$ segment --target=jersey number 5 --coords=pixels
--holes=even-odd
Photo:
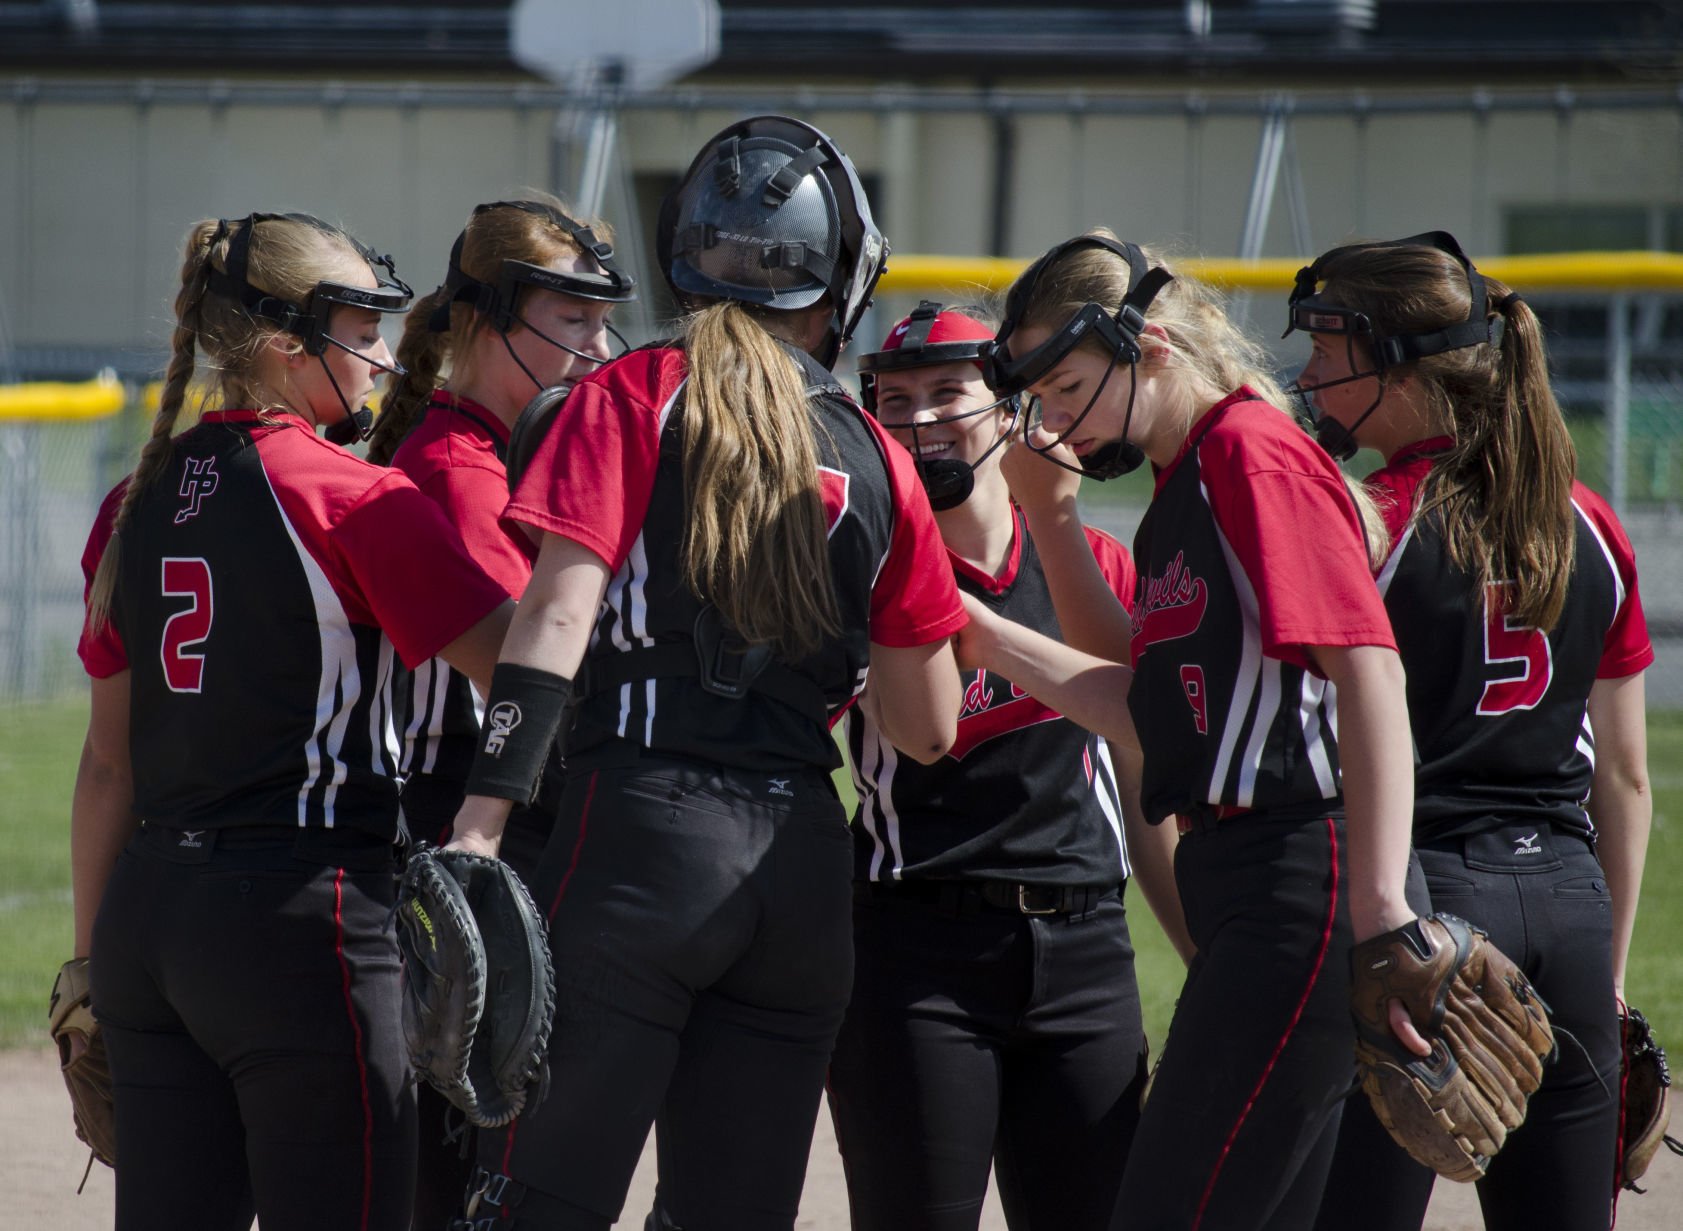
[[[1503,677],[1486,681],[1477,709],[1480,716],[1495,716],[1518,710],[1530,710],[1540,703],[1546,693],[1552,678],[1552,649],[1546,636],[1537,629],[1517,625],[1504,613],[1503,590],[1511,582],[1500,582],[1489,585],[1486,592],[1484,655],[1486,666],[1503,669]]]
[[[164,626],[159,651],[167,686],[176,693],[200,693],[202,685],[204,654],[187,652],[190,648],[202,645],[210,633],[213,616],[213,594],[210,567],[205,558],[181,558],[167,557],[162,560],[161,593],[166,597],[186,597],[192,600],[190,606],[170,616]]]

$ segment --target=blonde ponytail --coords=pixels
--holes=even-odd
[[[728,623],[752,644],[770,644],[781,657],[794,660],[816,652],[841,627],[827,543],[827,522],[819,481],[815,432],[800,371],[778,343],[741,305],[726,300],[706,307],[685,321],[683,340],[690,366],[683,417],[685,494],[690,513],[683,553],[685,581],[697,596],[716,605]]]

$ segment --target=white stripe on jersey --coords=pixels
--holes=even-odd
[[[331,828],[335,823],[334,807],[337,788],[348,777],[348,769],[340,758],[350,714],[361,695],[362,684],[357,666],[355,641],[347,615],[327,576],[305,546],[269,483],[270,494],[309,584],[318,627],[321,669],[318,681],[315,723],[304,749],[307,773],[298,793],[298,815],[300,827],[308,823],[309,796],[325,772],[318,746],[325,736],[325,749],[330,768],[323,800],[324,826]]]
[[[1615,594],[1615,615],[1623,609],[1626,599],[1626,588],[1612,553],[1605,539],[1593,520],[1588,516],[1580,505],[1574,500],[1573,507],[1578,517],[1582,519],[1594,538],[1601,551],[1613,583]]]
[[[445,689],[447,685],[447,671],[439,659],[433,658],[417,666],[410,679],[410,718],[405,730],[402,768],[405,774],[430,773],[435,767]]]
[[[1230,773],[1236,747],[1254,696],[1266,684],[1266,696],[1277,706],[1279,697],[1278,663],[1274,663],[1271,681],[1264,681],[1265,661],[1262,651],[1258,602],[1249,580],[1215,518],[1211,507],[1211,521],[1226,560],[1243,615],[1244,641],[1234,679],[1234,691],[1223,727],[1220,747],[1207,789],[1206,800],[1219,801]],[[1240,787],[1235,806],[1251,806],[1255,779],[1255,758],[1260,748],[1247,750],[1253,761],[1242,768]],[[1266,738],[1267,716],[1273,711],[1265,708],[1259,711],[1258,726],[1261,740]],[[1200,491],[1206,503],[1210,504],[1208,489],[1200,481]]]
[[[1094,763],[1093,786],[1099,806],[1117,841],[1121,875],[1126,878],[1132,875],[1131,865],[1122,825],[1120,795],[1117,779],[1107,745],[1102,736],[1095,739],[1097,755]]]
[[[398,741],[395,729],[391,689],[394,655],[394,648],[389,638],[381,635],[377,669],[378,682],[370,709],[371,772],[390,778],[395,776]]]
[[[1381,571],[1376,578],[1376,584],[1382,599],[1385,597],[1397,571],[1406,548],[1414,538],[1415,524],[1412,518],[1389,554]]]
[[[847,723],[862,723],[863,737],[861,741],[864,764],[854,767],[855,788],[860,802],[860,818],[874,845],[868,875],[870,880],[900,880],[904,865],[904,856],[900,839],[900,821],[893,800],[893,782],[898,765],[898,751],[883,738],[879,729],[856,709],[847,714]],[[884,879],[882,871],[885,858],[891,858],[890,875]]]
[[[1329,749],[1321,731],[1321,715],[1324,709],[1332,735],[1336,741],[1336,687],[1305,670],[1302,681],[1300,705],[1300,725],[1303,731],[1310,765],[1323,798],[1331,798],[1338,793],[1338,784],[1332,769]]]

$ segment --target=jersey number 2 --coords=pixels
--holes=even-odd
[[[169,617],[163,628],[160,656],[167,686],[176,693],[200,693],[202,685],[204,654],[187,652],[190,648],[202,645],[210,633],[213,616],[212,578],[208,561],[203,558],[166,558],[162,560],[162,594],[166,597],[186,597],[192,599],[191,605]]]
[[[1491,583],[1486,592],[1484,655],[1486,666],[1504,669],[1504,677],[1486,681],[1477,709],[1480,716],[1495,716],[1518,710],[1530,710],[1540,703],[1546,693],[1552,678],[1552,649],[1546,636],[1537,629],[1516,625],[1504,613],[1503,588],[1512,582]]]

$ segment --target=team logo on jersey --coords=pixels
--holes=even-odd
[[[509,736],[522,722],[522,713],[518,705],[511,701],[503,701],[492,707],[488,715],[491,728],[486,741],[485,750],[488,754],[499,757]]]
[[[1538,844],[1540,832],[1526,836],[1515,836],[1515,849],[1514,854],[1518,856],[1533,855],[1541,855],[1546,853]]]
[[[188,503],[175,514],[174,521],[178,526],[201,512],[202,502],[217,490],[220,478],[215,469],[215,457],[200,458],[187,457],[179,493]]]
[[[996,677],[991,682],[986,671],[978,670],[966,685],[956,738],[948,753],[954,760],[961,761],[978,746],[998,737],[1041,723],[1058,719],[1062,716],[1013,684],[1009,685],[1009,697],[995,704],[996,693],[995,683],[1004,686],[1005,682]]]
[[[1140,595],[1133,618],[1134,638],[1133,654],[1136,658],[1153,643],[1189,636],[1200,627],[1208,602],[1208,587],[1202,579],[1193,575],[1186,565],[1183,553],[1177,553],[1160,575],[1144,577],[1140,584]]]

